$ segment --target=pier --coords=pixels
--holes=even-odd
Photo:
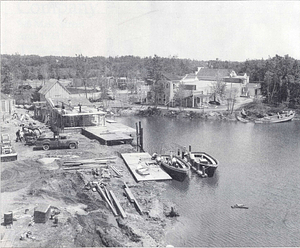
[[[151,157],[149,153],[122,153],[121,155],[125,163],[130,171],[137,182],[142,181],[152,181],[167,180],[171,180],[172,178],[154,161],[156,160],[151,160]],[[146,175],[140,175],[137,171],[137,170],[141,165],[142,164],[146,165],[146,166],[148,170],[148,174]]]
[[[91,139],[95,139],[99,141],[101,144],[106,145],[128,144],[129,144],[133,141],[136,130],[120,123],[113,122],[109,122],[104,126],[96,126],[86,127],[82,128],[82,134]]]

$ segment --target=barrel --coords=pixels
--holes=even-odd
[[[4,225],[9,225],[13,224],[13,213],[14,212],[10,211],[4,214]]]

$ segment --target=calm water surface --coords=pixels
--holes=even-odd
[[[166,187],[165,196],[175,203],[176,209],[180,214],[179,221],[174,230],[168,233],[166,237],[167,242],[175,246],[187,247],[196,246],[200,247],[225,246],[270,246],[275,247],[300,246],[300,121],[277,124],[261,124],[181,119],[157,118],[150,117],[144,118],[129,117],[127,118],[118,118],[117,120],[132,127],[140,120],[144,129],[144,136],[145,150],[150,153],[176,151],[177,145],[186,146],[191,145],[193,151],[205,151],[219,160],[219,166],[213,178],[201,178],[192,173],[190,179],[183,182],[169,181],[164,183]],[[247,209],[231,209],[231,204],[242,203],[250,207]]]

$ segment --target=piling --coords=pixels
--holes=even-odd
[[[189,145],[189,152],[191,152],[191,145]]]
[[[137,151],[139,151],[139,134],[138,125],[136,122],[136,130],[137,144]]]
[[[143,145],[143,128],[141,126],[141,121],[139,121],[138,125],[136,122],[136,128],[137,144],[137,151],[144,152]]]

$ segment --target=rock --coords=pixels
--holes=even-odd
[[[129,226],[127,224],[123,219],[119,218],[115,219],[117,220],[118,225],[125,233],[129,238],[132,241],[137,242],[141,241],[141,236],[136,234],[133,229]]]
[[[170,217],[176,217],[180,215],[176,212],[174,207],[171,207],[171,211],[165,216]]]
[[[149,212],[149,216],[150,218],[161,219],[163,216],[163,204],[159,202],[159,200],[158,199],[154,199],[154,200],[152,204],[151,208]]]
[[[96,231],[100,238],[104,246],[109,247],[123,247],[123,245],[119,243],[119,242],[109,235],[109,233],[105,232],[101,227],[97,227],[96,230]]]

